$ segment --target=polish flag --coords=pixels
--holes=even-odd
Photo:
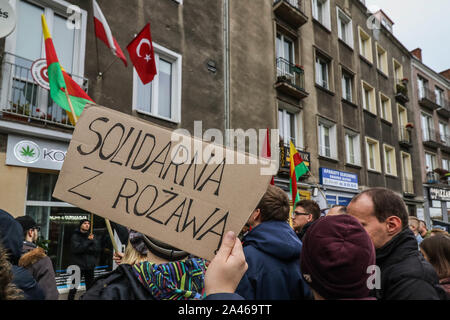
[[[93,2],[94,21],[95,31],[96,37],[103,41],[106,45],[108,47],[112,50],[113,54],[119,58],[124,62],[125,66],[127,66],[127,60],[122,51],[116,40],[113,36],[108,24],[100,8],[95,0],[92,0]]]
[[[271,155],[270,136],[270,132],[269,128],[267,128],[266,135],[262,149],[261,156],[267,159],[271,159]],[[272,175],[272,178],[270,184],[275,185],[274,181],[274,177]]]

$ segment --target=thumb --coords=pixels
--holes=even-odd
[[[222,243],[216,256],[216,259],[218,259],[222,261],[226,261],[230,255],[232,251],[235,244],[236,236],[234,232],[232,231],[228,231],[222,241]]]

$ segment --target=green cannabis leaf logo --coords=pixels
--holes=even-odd
[[[30,149],[30,148],[28,145],[25,149],[25,147],[22,147],[21,154],[22,156],[27,157],[33,157],[35,156],[35,152],[34,149]]]

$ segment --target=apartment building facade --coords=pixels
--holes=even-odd
[[[437,224],[441,222],[448,223],[448,211],[450,208],[450,187],[448,183],[448,179],[450,155],[450,134],[449,130],[450,108],[449,100],[450,82],[444,73],[439,73],[426,66],[422,61],[422,52],[420,47],[412,51],[412,71],[413,75],[412,80],[414,88],[414,95],[411,100],[414,109],[415,121],[417,125],[416,131],[419,142],[418,146],[420,157],[421,178],[423,182],[424,206],[425,210],[423,218],[428,225]]]
[[[91,1],[37,0],[15,0],[10,2],[17,16],[15,31],[0,41],[1,62],[0,137],[0,207],[15,216],[30,215],[41,225],[41,236],[48,241],[49,254],[56,270],[58,285],[61,290],[66,290],[66,271],[70,255],[70,237],[79,220],[88,217],[90,213],[51,197],[74,129],[65,112],[53,102],[47,89],[38,85],[32,73],[34,67],[45,55],[40,15],[45,15],[61,65],[96,103],[171,129],[182,128],[194,134],[194,122],[199,121],[201,134],[210,128],[220,129],[226,138],[225,129],[276,128],[275,91],[272,80],[276,76],[272,65],[275,58],[273,50],[265,50],[273,47],[272,2],[188,0],[151,0],[145,1],[97,0],[114,36],[126,55],[126,46],[146,24],[150,21],[158,73],[151,84],[143,86],[128,59],[128,68],[95,36]],[[103,220],[94,215],[94,230],[106,248],[111,246]],[[104,250],[99,257],[97,275],[111,268],[111,251]],[[234,136],[223,142],[230,144]]]
[[[413,169],[420,165],[414,126],[414,118],[410,100],[412,90],[411,77],[411,57],[409,52],[393,35],[392,21],[382,11],[372,14],[361,1],[329,0],[308,0],[306,1],[274,1],[274,22],[276,30],[276,67],[280,75],[279,61],[290,60],[291,75],[303,75],[301,90],[290,94],[290,100],[285,96],[286,92],[277,87],[278,121],[283,140],[295,140],[296,147],[308,155],[311,174],[305,177],[300,185],[305,198],[311,197],[319,202],[322,208],[337,204],[346,205],[354,195],[369,187],[385,187],[396,191],[405,201],[412,216],[423,210],[423,199],[420,173]],[[283,2],[292,10],[284,15],[278,9]],[[299,21],[296,25],[290,23],[293,9]],[[278,183],[288,189],[288,181],[279,176]],[[290,132],[287,128],[286,113],[290,119]],[[325,198],[317,189],[317,185],[323,191]]]

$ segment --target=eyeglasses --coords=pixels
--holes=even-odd
[[[291,216],[293,217],[301,215],[307,216],[310,215],[309,213],[305,212],[299,212],[293,211],[295,212],[292,212]]]
[[[32,228],[36,230],[39,232],[41,230],[40,226],[36,226]]]

